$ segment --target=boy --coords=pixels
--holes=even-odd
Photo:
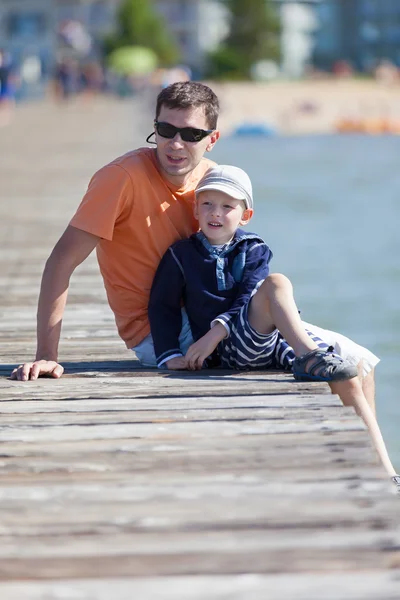
[[[149,305],[149,314],[158,367],[164,365],[170,369],[184,368],[201,369],[204,362],[210,364],[210,358],[227,368],[292,367],[295,379],[327,381],[349,379],[357,376],[357,369],[332,352],[326,352],[328,345],[320,342],[324,352],[318,351],[318,344],[308,335],[301,322],[294,301],[290,282],[282,274],[269,275],[269,262],[272,257],[270,249],[258,235],[238,229],[249,222],[253,214],[252,183],[245,172],[234,166],[219,166],[210,169],[196,187],[195,215],[201,230],[188,239],[177,242],[164,255],[154,280]],[[195,341],[184,357],[179,349],[178,338],[181,326],[181,301],[182,297]],[[295,355],[301,356],[311,353],[305,360],[295,360]]]
[[[270,249],[260,237],[239,228],[249,222],[254,212],[251,182],[246,173],[237,167],[220,165],[209,169],[196,186],[194,212],[201,230],[187,239],[176,242],[166,252],[157,270],[150,295],[149,318],[158,366],[173,369],[197,369],[218,364],[226,368],[261,368],[276,367],[291,368],[295,379],[305,381],[328,381],[333,392],[339,394],[344,404],[352,404],[368,426],[379,455],[390,476],[397,476],[387,454],[378,425],[362,391],[355,366],[344,360],[322,341],[308,333],[301,320],[294,300],[291,282],[281,274],[269,274]],[[195,342],[186,349],[180,347],[179,336],[182,325],[181,301],[184,305]]]

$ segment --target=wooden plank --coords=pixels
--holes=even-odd
[[[102,577],[120,577],[207,574],[276,573],[285,573],[346,571],[389,568],[396,559],[396,549],[400,540],[399,532],[392,532],[390,536],[377,531],[348,531],[339,528],[329,532],[312,530],[281,530],[267,535],[263,530],[218,531],[201,531],[182,533],[153,533],[82,535],[77,538],[65,536],[30,538],[3,538],[0,553],[0,580],[19,579],[52,579],[74,577],[96,577],[101,573]]]
[[[175,452],[171,457],[166,451],[154,453],[144,452],[138,456],[132,453],[115,455],[104,456],[93,448],[93,452],[80,457],[73,455],[69,464],[67,456],[45,457],[35,454],[28,458],[1,457],[2,472],[0,481],[4,485],[9,481],[23,481],[29,476],[33,485],[36,479],[45,481],[50,478],[57,480],[66,475],[69,481],[82,480],[85,474],[92,479],[123,478],[128,476],[129,472],[134,472],[136,477],[140,477],[150,470],[153,476],[162,477],[162,481],[173,479],[185,469],[189,477],[201,473],[207,474],[212,479],[227,472],[237,477],[245,470],[249,479],[250,475],[260,478],[269,476],[271,484],[277,480],[287,481],[293,478],[294,483],[310,480],[313,472],[317,485],[319,476],[324,481],[339,481],[346,474],[349,480],[353,478],[353,485],[376,478],[380,465],[371,451],[369,464],[366,462],[361,451],[349,451],[349,458],[325,455],[322,459],[300,452],[300,458],[292,461],[289,455],[275,459],[274,454],[279,451],[274,447],[267,448],[261,447],[258,453],[254,452],[241,459],[239,450],[231,456],[227,453],[220,458],[211,445],[209,452],[203,451],[199,457],[188,456],[183,452]],[[364,468],[367,463],[370,470],[368,474],[357,476],[357,471]],[[162,473],[166,468],[169,472],[168,477]],[[334,472],[331,476],[328,472],[329,468]],[[264,450],[266,456],[260,457]],[[307,466],[301,468],[307,460]],[[245,452],[244,448],[240,447],[241,452]],[[365,451],[369,453],[370,447]]]
[[[93,426],[102,424],[143,423],[170,423],[189,422],[187,423],[210,421],[216,422],[259,421],[265,420],[279,422],[300,420],[305,423],[310,420],[321,421],[338,418],[353,418],[353,408],[343,410],[340,406],[331,408],[318,406],[301,408],[293,407],[289,409],[285,408],[240,408],[236,409],[232,407],[220,408],[199,409],[195,408],[196,401],[193,401],[193,408],[169,410],[128,410],[122,411],[112,410],[108,411],[100,408],[96,411],[74,413],[68,412],[63,414],[51,413],[53,414],[44,413],[30,414],[29,421],[29,428],[78,425],[83,426]],[[27,427],[25,412],[17,414],[2,414],[0,430],[10,428]]]
[[[77,580],[71,579],[49,582],[38,582],[33,580],[16,583],[8,583],[0,582],[0,595],[8,600],[109,600],[116,597],[120,600],[131,600],[136,597],[142,600],[225,600],[243,600],[249,598],[253,600],[264,600],[268,597],[283,600],[347,600],[398,600],[398,576],[394,573],[374,570],[373,572],[364,571],[360,573],[341,573],[340,577],[330,573],[319,574],[311,573],[303,574],[267,575],[253,574],[230,576],[197,576],[124,579],[118,578],[110,580],[100,577],[95,579]]]
[[[272,435],[278,433],[303,433],[313,431],[332,431],[338,429],[349,431],[364,429],[364,425],[352,418],[337,418],[323,419],[319,422],[312,418],[298,422],[293,421],[283,422],[278,422],[266,420],[233,422],[227,421],[216,422],[211,421],[201,422],[146,424],[142,423],[134,424],[129,423],[121,424],[100,425],[86,428],[73,425],[68,427],[58,426],[31,429],[21,427],[9,428],[0,426],[0,435],[3,442],[15,441],[34,442],[41,440],[50,441],[81,439],[116,438],[122,439],[134,437],[138,438],[179,439],[183,437],[197,437],[251,435]]]
[[[58,440],[56,444],[39,440],[33,445],[17,441],[8,443],[2,447],[3,457],[54,454],[65,454],[72,455],[77,452],[82,455],[89,452],[141,452],[145,451],[163,453],[186,452],[192,455],[206,453],[213,450],[217,452],[226,451],[229,442],[229,453],[235,453],[236,446],[231,444],[229,440],[216,437],[212,441],[212,446],[205,444],[204,439],[194,438],[184,438],[177,443],[173,440],[151,441],[136,439],[106,439],[71,441]],[[288,454],[288,456],[294,458],[293,448],[301,445],[301,449],[314,455],[327,451],[337,455],[353,448],[361,450],[366,461],[370,458],[365,450],[372,447],[370,441],[364,430],[352,432],[350,440],[347,431],[315,432],[309,432],[305,435],[294,433],[278,433],[268,439],[268,444],[282,455]],[[249,436],[240,436],[240,444],[245,454],[260,451],[260,438]],[[265,452],[265,445],[261,450]]]
[[[299,495],[289,494],[283,502],[276,486],[269,495],[267,488],[251,486],[251,499],[246,498],[243,488],[239,494],[234,485],[229,486],[216,482],[215,489],[191,481],[192,487],[184,487],[180,490],[165,486],[148,491],[138,486],[130,489],[131,494],[129,499],[125,491],[124,500],[119,498],[117,486],[102,499],[96,498],[102,490],[92,485],[92,494],[79,493],[79,488],[66,491],[67,500],[53,493],[56,503],[49,500],[44,487],[39,501],[38,488],[29,494],[33,505],[29,506],[21,498],[13,503],[2,502],[2,520],[0,528],[0,539],[2,543],[13,537],[15,542],[26,537],[62,536],[69,538],[84,535],[101,535],[107,533],[143,534],[148,532],[162,535],[166,533],[190,532],[195,536],[198,531],[226,531],[237,532],[255,529],[264,532],[266,536],[274,535],[281,529],[297,531],[318,531],[345,530],[355,535],[364,530],[366,518],[376,531],[399,531],[396,523],[397,515],[390,497],[376,496],[367,504],[349,495],[338,494],[339,486],[330,484],[325,485],[332,496],[328,498],[324,495],[322,485],[319,491],[312,486],[312,491],[319,500],[315,507],[304,506],[298,507]],[[224,513],[221,515],[221,497],[224,497]],[[85,501],[88,497],[92,498],[88,506]],[[207,510],[203,510],[206,502]]]
[[[0,380],[0,389],[8,400],[24,397],[29,397],[37,400],[46,398],[51,399],[58,398],[62,399],[64,393],[66,398],[72,397],[77,399],[94,398],[99,396],[117,399],[122,396],[126,398],[173,397],[187,396],[192,397],[212,395],[217,391],[219,396],[282,394],[305,394],[316,393],[321,394],[325,389],[328,394],[329,389],[326,384],[302,383],[295,382],[290,375],[252,374],[245,373],[233,375],[218,375],[210,374],[188,375],[169,373],[165,375],[156,372],[149,377],[147,373],[134,372],[127,373],[125,377],[117,376],[111,372],[86,372],[85,377],[79,378],[66,376],[59,380],[43,379],[29,382],[17,382],[4,379]],[[218,390],[218,383],[223,383]]]
[[[183,396],[170,396],[162,398],[149,397],[145,398],[118,397],[112,398],[101,397],[80,399],[75,397],[65,399],[60,396],[59,398],[42,400],[30,397],[27,393],[22,399],[16,398],[12,401],[7,393],[7,398],[0,400],[0,410],[3,415],[12,414],[56,413],[60,415],[69,412],[76,414],[82,412],[87,413],[105,411],[109,412],[134,410],[141,411],[176,411],[201,409],[230,410],[238,408],[259,409],[275,409],[279,410],[308,408],[312,410],[328,409],[332,407],[339,408],[345,414],[350,414],[352,409],[343,407],[336,395],[310,395],[290,394],[246,396],[197,396],[193,397]]]

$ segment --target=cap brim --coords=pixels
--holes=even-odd
[[[195,193],[197,194],[201,192],[209,190],[214,191],[218,191],[222,192],[231,197],[238,200],[243,200],[247,206],[248,202],[243,193],[238,190],[233,186],[228,185],[226,182],[222,183],[213,182],[200,186],[196,188]]]

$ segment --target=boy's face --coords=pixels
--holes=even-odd
[[[198,142],[184,142],[178,132],[173,139],[165,138],[156,133],[157,153],[159,164],[167,179],[177,185],[183,184],[192,171],[197,167],[205,152],[211,150],[219,137],[219,131],[218,129]],[[180,128],[191,127],[198,129],[208,130],[209,128],[203,109],[201,107],[178,110],[162,106],[158,118],[158,122],[165,122]]]
[[[238,200],[222,192],[213,190],[206,190],[201,192],[197,195],[194,210],[195,217],[198,219],[200,228],[211,244],[216,245],[224,244],[230,241],[239,226],[247,225],[253,214],[253,209],[245,209],[245,204],[243,200]]]

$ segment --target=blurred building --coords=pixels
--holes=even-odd
[[[57,58],[70,47],[80,55],[91,58],[100,56],[102,38],[114,28],[116,12],[122,0],[0,0],[0,47],[4,47],[12,57],[16,71],[22,74],[20,90],[20,97],[33,97],[43,95],[48,80],[54,72],[54,68]],[[216,47],[227,32],[228,13],[223,4],[217,0],[154,0],[154,6],[165,19],[167,26],[176,40],[181,50],[182,62],[190,68],[196,77],[202,74],[206,53]]]
[[[156,0],[155,4],[159,12],[164,18],[172,34],[175,38],[181,50],[182,61],[190,67],[195,74],[199,75],[203,70],[206,53],[216,48],[228,32],[228,18],[229,14],[223,3],[216,0]]]
[[[318,67],[330,70],[338,60],[349,61],[356,70],[363,71],[368,71],[385,58],[400,67],[400,0],[321,0],[316,7],[316,13],[319,23],[319,28],[315,36],[315,42],[313,54],[313,62]]]
[[[11,57],[12,64],[19,81],[17,88],[19,97],[38,97],[43,94],[47,78],[52,70],[55,45],[55,13],[53,0],[0,0],[0,47],[4,48]]]
[[[81,23],[92,38],[96,41],[106,34],[112,31],[115,21],[116,9],[122,0],[53,0],[55,7],[56,17],[58,25],[68,21],[73,21]]]
[[[281,24],[281,53],[282,57],[281,68],[283,75],[292,78],[297,78],[303,76],[312,59],[313,51],[315,43],[315,35],[318,30],[319,25],[316,7],[322,0],[273,0],[279,11]]]
[[[154,6],[164,19],[170,31],[175,38],[181,51],[182,61],[190,67],[196,75],[202,72],[206,52],[215,48],[226,34],[227,11],[223,4],[217,0],[154,0]],[[78,21],[83,24],[93,39],[94,47],[96,47],[96,42],[113,29],[117,9],[122,0],[55,0],[58,23],[69,20]]]

